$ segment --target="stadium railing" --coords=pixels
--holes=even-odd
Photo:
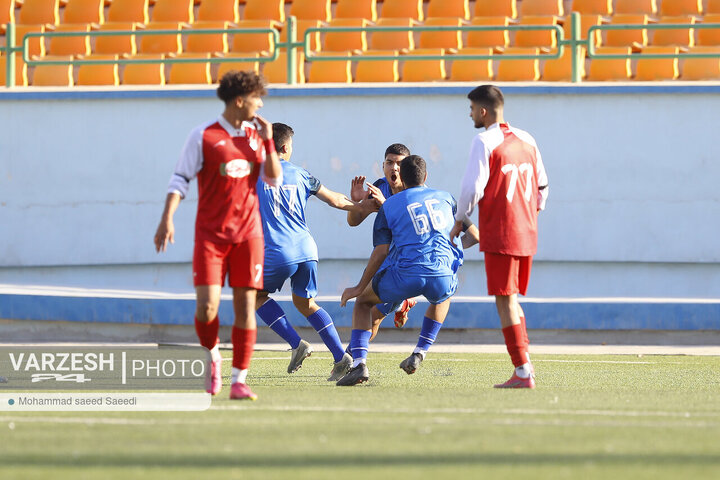
[[[156,63],[194,63],[203,62],[220,63],[231,60],[221,57],[212,57],[208,59],[186,58],[168,58],[157,60],[123,58],[116,60],[48,60],[28,58],[28,43],[31,38],[58,37],[167,35],[172,34],[192,35],[197,34],[248,34],[271,33],[275,42],[270,56],[239,58],[234,56],[231,61],[268,62],[277,60],[280,49],[285,48],[290,53],[303,49],[307,61],[336,61],[340,60],[365,61],[392,60],[404,58],[392,55],[355,56],[321,55],[313,54],[310,45],[312,35],[316,33],[382,32],[477,31],[509,31],[536,30],[555,31],[557,36],[557,48],[551,53],[540,53],[536,55],[483,55],[479,54],[437,55],[413,55],[412,60],[480,60],[497,59],[506,60],[557,59],[562,56],[565,48],[572,49],[572,69],[571,82],[581,83],[581,62],[585,61],[581,56],[584,46],[590,59],[683,58],[720,58],[720,53],[632,54],[598,54],[593,39],[595,31],[622,30],[714,29],[720,29],[720,24],[659,24],[595,25],[588,29],[587,38],[582,38],[579,12],[573,12],[570,16],[571,25],[569,38],[565,38],[563,28],[558,25],[459,26],[331,27],[313,27],[306,30],[301,41],[297,41],[297,19],[291,15],[286,19],[287,40],[281,43],[279,30],[273,28],[219,29],[200,29],[68,32],[36,32],[25,34],[19,46],[15,45],[15,24],[7,23],[5,52],[6,56],[6,84],[8,88],[15,86],[15,55],[20,52],[23,60],[28,66],[47,65],[58,65]],[[287,54],[287,85],[296,84],[297,55]]]

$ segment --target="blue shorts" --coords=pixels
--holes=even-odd
[[[282,288],[285,281],[290,277],[292,293],[299,297],[306,298],[313,298],[317,296],[317,261],[308,261],[304,262],[268,268],[267,264],[264,274],[264,286],[263,291],[270,293],[278,291]]]
[[[373,290],[382,301],[386,303],[399,304],[406,299],[422,295],[432,304],[439,304],[451,297],[457,291],[457,275],[435,276],[412,276],[400,274],[394,267],[391,266],[379,272],[373,277],[372,284]]]
[[[400,308],[402,301],[398,302],[393,302],[377,304],[376,307],[384,316],[386,316]]]

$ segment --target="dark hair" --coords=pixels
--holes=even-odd
[[[406,156],[410,155],[410,150],[404,145],[399,143],[395,143],[387,147],[385,152],[385,156],[392,154]]]
[[[289,140],[294,134],[294,130],[289,126],[285,124],[281,123],[272,123],[273,134],[273,138],[276,150],[280,151],[280,148],[287,144]]]
[[[479,104],[489,110],[497,110],[504,105],[504,97],[501,90],[497,87],[493,85],[481,85],[470,92],[467,97],[471,101]]]
[[[417,155],[410,155],[402,160],[400,166],[400,176],[402,181],[406,188],[422,185],[425,179],[426,173],[426,164],[423,158]]]
[[[220,79],[217,91],[218,98],[227,104],[231,102],[239,96],[243,96],[255,93],[262,95],[267,93],[265,87],[267,83],[262,76],[251,71],[242,71],[230,70]]]

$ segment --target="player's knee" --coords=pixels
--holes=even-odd
[[[294,295],[293,296],[293,303],[297,310],[303,315],[307,317],[313,314],[318,308],[316,303],[313,298],[304,298]]]
[[[218,306],[211,302],[198,302],[196,310],[196,316],[199,322],[207,322],[214,319],[217,315],[218,311]]]

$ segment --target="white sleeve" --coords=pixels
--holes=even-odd
[[[168,193],[179,193],[183,199],[187,195],[190,181],[195,177],[202,167],[203,163],[202,144],[203,132],[206,126],[202,126],[193,130],[190,134],[187,139],[168,186]]]
[[[546,202],[549,192],[548,179],[542,158],[538,148],[535,145],[536,153],[536,171],[538,186],[538,210],[544,210]]]
[[[476,136],[471,146],[469,159],[462,182],[461,189],[461,193],[459,198],[456,216],[456,221],[470,221],[470,216],[478,202],[483,196],[489,177],[489,153],[480,137]]]

